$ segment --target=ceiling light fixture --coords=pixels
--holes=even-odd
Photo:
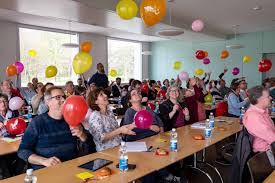
[[[237,49],[244,48],[244,45],[239,44],[235,43],[236,44],[232,44],[226,45],[226,48],[231,49]],[[234,34],[234,40],[236,43],[236,39],[237,29],[240,25],[235,25],[233,26]]]
[[[69,29],[70,38],[70,42],[68,43],[64,43],[63,42],[62,47],[69,48],[78,48],[79,46],[79,44],[73,43],[71,41],[71,34],[72,36],[71,29],[71,22],[73,21],[69,20],[69,26],[67,27],[69,27],[68,31]]]
[[[258,5],[256,5],[256,6],[252,8],[252,10],[257,11],[258,11],[262,10],[262,6]]]
[[[168,28],[170,29],[164,29],[157,32],[158,37],[159,36],[170,37],[178,36],[184,33],[184,30],[180,29]],[[172,4],[170,4],[174,2],[174,0],[168,0],[168,3],[170,3],[169,12],[169,25],[172,26]]]

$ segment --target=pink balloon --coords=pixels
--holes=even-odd
[[[211,63],[210,59],[208,58],[204,58],[203,60],[203,64],[207,65]]]
[[[187,72],[183,71],[179,74],[179,79],[182,81],[187,81],[189,78],[189,74]]]
[[[202,20],[199,19],[195,20],[192,24],[192,30],[196,32],[198,32],[202,31],[202,30],[204,27],[204,22]]]
[[[9,102],[9,109],[11,109],[13,111],[17,110],[21,108],[23,106],[24,102],[20,97],[14,97],[10,99]]]
[[[234,67],[232,70],[232,74],[234,75],[238,75],[240,71],[241,70],[237,67]]]
[[[23,62],[22,64],[20,61],[16,61],[14,65],[16,66],[17,70],[17,74],[19,74],[23,72],[24,68]]]
[[[151,124],[152,126],[153,121],[153,117],[151,113],[149,111],[145,110],[140,110],[142,111],[137,112],[134,117],[134,121],[136,126],[138,127],[136,128],[146,129],[150,128]]]

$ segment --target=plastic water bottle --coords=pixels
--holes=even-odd
[[[213,96],[212,104],[212,108],[215,108],[216,106],[216,101],[214,97]]]
[[[33,107],[29,106],[27,107],[28,111],[27,117],[29,121],[30,122],[32,118],[32,108]]]
[[[240,111],[240,123],[243,124],[243,117],[245,112],[245,108],[243,106]]]
[[[119,95],[118,101],[118,105],[120,108],[122,103],[121,102],[121,97]]]
[[[209,116],[209,124],[210,128],[214,129],[215,122],[215,118],[212,112],[211,112]]]
[[[33,176],[32,172],[33,174],[33,169],[27,169],[25,178],[24,179],[24,183],[36,183],[37,181],[37,177],[35,176]]]
[[[128,157],[126,149],[126,143],[122,141],[121,144],[120,148],[119,161],[119,168],[121,172],[124,172],[128,170]]]
[[[173,152],[177,152],[178,148],[178,143],[177,136],[178,136],[175,128],[173,128],[171,132],[170,145],[170,150]]]
[[[156,108],[154,112],[157,114],[159,114],[160,113],[159,108],[159,104],[160,103],[156,102],[155,103]]]
[[[275,116],[275,102],[273,101],[272,100],[271,111],[271,115],[274,116]]]
[[[210,121],[208,118],[206,121],[205,134],[204,132],[205,139],[210,139],[212,135],[212,129],[210,125]]]

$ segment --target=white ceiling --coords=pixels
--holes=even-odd
[[[242,33],[275,30],[275,0],[173,0],[173,3],[167,3],[167,6],[172,8],[172,16],[174,20],[175,26],[190,29],[191,22],[198,18],[204,20],[207,29],[217,33],[229,35],[233,33],[232,26],[236,25],[240,25],[237,32]],[[110,10],[115,11],[115,7],[118,0],[74,0],[90,6],[101,9],[106,9]],[[253,8],[257,6],[261,6],[263,10],[259,11],[254,11]],[[142,0],[135,0],[139,4]]]
[[[232,26],[237,24],[240,25],[238,32],[242,33],[271,30],[275,30],[275,14],[275,0],[175,0],[167,5],[172,7],[172,23],[173,27],[169,25],[168,16],[162,22],[151,28],[146,28],[139,17],[127,21],[121,20],[114,12],[115,6],[118,0],[0,0],[0,19],[26,24],[59,29],[68,30],[68,19],[73,21],[71,30],[79,32],[85,32],[105,35],[114,37],[144,41],[157,41],[167,39],[156,36],[156,32],[163,29],[174,28],[179,28],[184,29],[185,33],[184,35],[173,38],[185,41],[196,41],[200,42],[207,41],[214,41],[223,39],[228,35],[233,33]],[[204,20],[206,25],[202,33],[195,33],[190,30],[190,24],[195,18],[200,18]],[[250,9],[258,4],[263,7],[262,11],[256,12]],[[137,0],[138,4],[141,0]]]

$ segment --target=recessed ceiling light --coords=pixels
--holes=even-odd
[[[257,11],[258,11],[262,10],[262,6],[258,5],[256,5],[256,6],[252,8],[252,10]]]

